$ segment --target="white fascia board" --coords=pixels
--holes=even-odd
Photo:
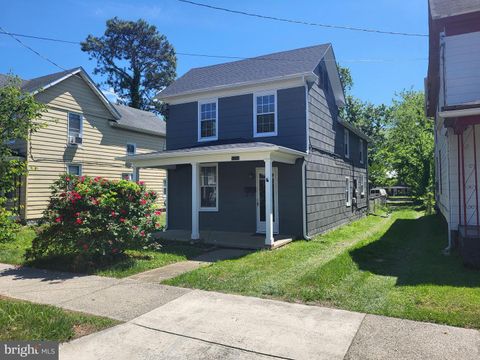
[[[460,117],[471,116],[480,115],[480,103],[478,108],[465,109],[453,110],[443,111],[439,112],[439,116],[442,118],[447,118]]]
[[[154,153],[120,157],[115,159],[131,163],[137,167],[161,167],[173,165],[186,164],[194,162],[204,163],[215,162],[255,161],[269,159],[284,163],[294,164],[297,158],[306,157],[306,153],[277,146],[273,147],[246,148],[232,149],[208,150],[187,152],[167,153],[158,152]],[[239,156],[239,160],[232,160],[232,156]]]
[[[343,89],[335,56],[333,50],[332,46],[330,45],[325,54],[324,59],[331,83],[336,102],[337,106],[342,107],[346,105],[345,95]]]
[[[317,75],[312,72],[307,72],[305,73],[301,73],[262,80],[256,80],[240,83],[218,86],[205,89],[196,90],[176,95],[162,97],[160,93],[155,96],[155,98],[172,105],[190,102],[205,98],[218,98],[252,93],[262,91],[277,89],[281,89],[299,86],[303,86],[305,79],[316,81]]]

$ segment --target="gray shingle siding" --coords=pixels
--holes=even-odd
[[[350,177],[351,181],[357,180],[359,189],[362,174],[366,177],[366,164],[360,164],[359,151],[359,137],[350,131],[350,159],[344,158],[344,127],[336,121],[338,114],[338,110],[334,102],[331,92],[325,92],[320,80],[309,88],[309,128],[310,152],[306,160],[306,192],[307,234],[311,236],[318,234],[360,217],[366,213],[367,199],[367,189],[363,198],[358,190],[357,206],[346,207],[345,186],[345,177]]]
[[[306,123],[305,114],[306,110],[305,87],[297,87],[293,88],[277,90],[278,135],[271,137],[253,137],[253,94],[242,95],[220,98],[218,100],[218,141],[238,140],[267,142],[302,151],[306,151]],[[192,102],[184,104],[170,105],[169,110],[169,115],[167,123],[167,151],[201,144],[207,145],[212,142],[198,142],[198,102]]]
[[[200,212],[199,221],[200,232],[203,230],[232,231],[252,233],[256,233],[256,180],[255,176],[257,167],[264,167],[264,162],[231,162],[218,164],[218,179],[219,204],[217,212]],[[278,164],[274,162],[274,167],[278,167],[279,233],[298,237],[302,236],[302,202],[301,159],[294,165]],[[169,204],[169,229],[191,229],[191,165],[182,165],[168,171],[168,198],[173,199]]]

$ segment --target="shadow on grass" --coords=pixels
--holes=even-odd
[[[397,219],[384,236],[376,241],[351,250],[350,255],[361,270],[367,271],[380,275],[397,277],[397,286],[405,286],[427,284],[460,287],[480,287],[480,272],[473,270],[466,269],[463,265],[461,260],[457,254],[446,256],[442,254],[442,250],[447,244],[447,228],[445,223],[439,215],[422,216],[417,219]]]
[[[118,254],[114,256],[98,256],[94,258],[86,258],[78,254],[67,254],[47,256],[33,260],[25,261],[23,265],[32,268],[49,270],[73,273],[72,276],[79,276],[74,274],[96,274],[105,271],[125,272],[137,266],[139,262],[154,263],[162,256],[167,256],[170,258],[176,258],[178,262],[180,259],[191,260],[209,249],[201,245],[193,245],[169,241],[171,242],[161,242],[161,247],[157,250],[128,250],[123,254]],[[35,277],[42,277],[41,271],[33,271],[31,275]],[[27,278],[31,274],[28,272],[18,272],[17,276],[24,273]],[[46,276],[46,281],[51,281],[51,277],[57,276],[53,274]],[[60,279],[64,275],[58,275]]]

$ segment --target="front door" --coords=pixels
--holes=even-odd
[[[265,233],[266,231],[265,192],[265,168],[256,168],[256,213],[257,233]],[[278,234],[279,230],[278,213],[278,168],[274,167],[272,172],[273,176],[273,229],[274,233]]]

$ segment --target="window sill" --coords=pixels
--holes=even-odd
[[[218,208],[199,208],[199,211],[204,212],[218,212]]]
[[[198,142],[201,142],[214,141],[218,140],[218,137],[209,137],[207,138],[198,138]]]
[[[267,133],[254,133],[254,137],[271,137],[278,136],[277,132],[271,132]]]

